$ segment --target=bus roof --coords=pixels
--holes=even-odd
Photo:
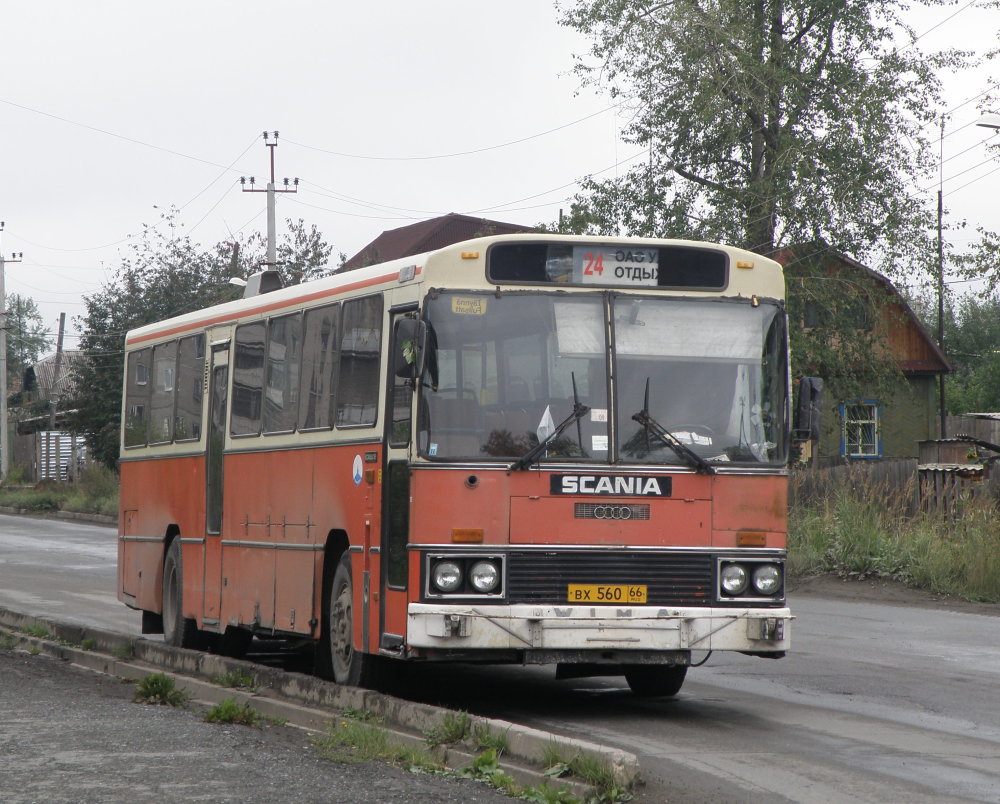
[[[691,291],[690,295],[762,296],[783,299],[784,291],[781,265],[774,260],[743,249],[709,242],[674,239],[610,237],[543,233],[527,233],[483,237],[460,242],[435,250],[329,276],[258,295],[212,306],[143,326],[127,333],[126,345],[131,346],[246,318],[297,308],[310,302],[332,301],[345,294],[397,286],[409,280],[412,266],[412,282],[426,280],[425,267],[439,258],[459,255],[483,267],[488,247],[503,242],[540,242],[626,244],[634,246],[678,246],[725,251],[735,265],[760,267],[753,280],[731,282],[725,293]],[[484,271],[474,279],[467,264],[443,271],[439,281],[491,288]]]

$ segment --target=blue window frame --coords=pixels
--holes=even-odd
[[[840,452],[843,457],[858,458],[878,458],[882,456],[881,424],[881,406],[874,400],[847,400],[840,405],[841,428],[841,445]]]

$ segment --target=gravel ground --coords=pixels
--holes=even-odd
[[[0,649],[0,801],[6,804],[63,803],[137,804],[179,802],[303,802],[441,804],[508,804],[512,800],[489,788],[473,781],[413,773],[381,763],[341,763],[320,759],[307,733],[293,727],[271,726],[262,729],[204,723],[199,708],[178,709],[132,703],[134,685],[87,671],[49,657]]]

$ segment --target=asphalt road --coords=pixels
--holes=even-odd
[[[856,584],[803,589],[791,599],[795,615],[792,653],[780,661],[714,654],[703,667],[690,670],[684,689],[675,699],[652,701],[633,698],[620,679],[591,679],[557,682],[548,668],[442,667],[407,669],[408,695],[618,747],[638,754],[648,786],[637,794],[638,803],[786,801],[805,802],[1000,802],[1000,710],[995,701],[1000,672],[1000,621],[996,606],[954,605],[890,587],[884,590]],[[114,533],[107,528],[0,516],[0,606],[138,633],[138,619],[114,600]]]

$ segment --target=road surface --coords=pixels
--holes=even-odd
[[[780,661],[716,654],[692,671],[677,698],[651,701],[633,698],[620,678],[555,681],[552,669],[459,666],[411,668],[407,692],[414,697],[620,747],[638,754],[648,784],[635,798],[643,804],[755,800],[807,802],[1000,802],[1000,642],[998,606],[939,604],[920,594],[895,591],[889,598],[859,583],[837,590],[805,588],[791,598],[795,621],[792,653]],[[115,599],[115,533],[107,527],[0,516],[0,606],[137,634],[140,619]]]

